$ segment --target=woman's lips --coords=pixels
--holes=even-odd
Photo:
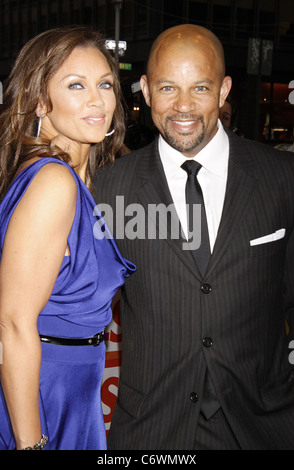
[[[105,115],[90,115],[83,118],[83,120],[89,125],[93,126],[97,126],[101,125],[105,123]]]

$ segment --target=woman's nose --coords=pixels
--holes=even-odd
[[[102,94],[99,89],[95,88],[95,89],[89,91],[88,100],[88,105],[91,106],[99,106],[102,104],[104,104],[104,102]]]

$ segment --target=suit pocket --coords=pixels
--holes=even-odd
[[[250,240],[250,245],[253,246],[254,246],[271,242],[276,241],[280,239],[284,238],[286,230],[283,228],[278,230],[268,235],[263,236],[253,240]]]
[[[130,387],[123,382],[120,377],[119,384],[118,399],[118,403],[119,407],[132,417],[137,417],[140,415],[140,411],[143,403],[145,399],[145,395],[142,393]]]
[[[265,408],[268,409],[277,409],[291,403],[293,406],[294,400],[294,368],[293,366],[277,376],[266,384],[261,388],[261,394]]]
[[[281,239],[261,244],[250,246],[250,257],[261,256],[268,256],[276,253],[285,248],[285,238],[281,238]]]

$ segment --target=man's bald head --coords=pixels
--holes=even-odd
[[[232,81],[230,77],[225,77],[224,53],[221,43],[213,33],[205,28],[196,25],[186,24],[173,27],[165,31],[155,40],[150,53],[147,71],[147,75],[142,76],[140,82],[142,91],[147,105],[151,107],[152,118],[155,125],[167,143],[187,157],[194,156],[209,143],[216,133],[218,128],[219,109],[224,103],[229,93]]]
[[[207,52],[211,57],[214,62],[215,67],[217,67],[220,79],[222,80],[225,75],[225,66],[224,53],[222,45],[218,38],[209,30],[201,26],[190,24],[184,24],[173,27],[166,30],[157,37],[152,46],[149,56],[147,68],[147,77],[150,77],[158,60],[159,54],[168,50],[170,52],[174,48],[192,48],[196,51],[198,49]]]

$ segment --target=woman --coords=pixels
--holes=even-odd
[[[102,163],[113,158],[123,141],[124,127],[118,77],[111,57],[105,49],[103,40],[99,34],[82,27],[49,30],[32,39],[21,51],[9,78],[0,120],[1,135],[0,234],[1,259],[0,266],[0,337],[3,351],[0,398],[0,449],[106,449],[105,431],[100,396],[100,386],[104,365],[105,347],[103,341],[103,330],[111,320],[111,300],[115,292],[135,267],[121,256],[111,236],[94,237],[93,230],[96,218],[93,214],[95,203],[90,192],[92,178],[98,161]]]

